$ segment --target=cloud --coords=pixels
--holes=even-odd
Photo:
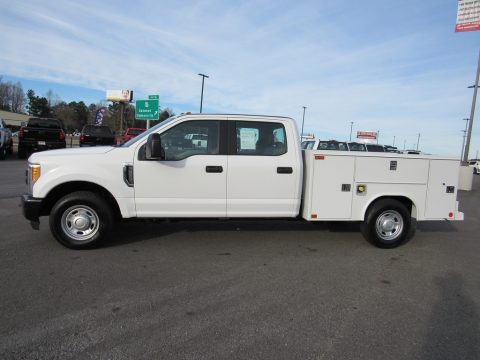
[[[247,1],[236,4],[218,1],[166,2],[141,1],[118,6],[117,2],[74,2],[18,1],[4,5],[0,18],[0,68],[4,74],[104,90],[110,88],[133,88],[136,94],[159,93],[168,107],[181,106],[180,111],[198,109],[201,78],[196,75],[201,72],[211,75],[206,81],[204,107],[206,111],[274,114],[290,116],[301,120],[302,106],[307,106],[305,129],[321,135],[345,139],[349,134],[351,120],[358,130],[380,130],[385,139],[401,138],[416,139],[418,133],[422,133],[423,144],[429,152],[458,154],[461,143],[462,118],[467,117],[472,95],[465,87],[472,81],[475,52],[468,51],[475,39],[469,34],[461,38],[443,34],[447,29],[451,32],[452,24],[444,21],[452,11],[447,8],[439,12],[437,2],[414,2],[409,0],[391,9],[382,1],[372,1],[362,6],[352,5],[351,1],[323,2],[300,1],[296,2]],[[479,143],[477,133],[472,146]]]

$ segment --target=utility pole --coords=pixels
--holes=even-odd
[[[203,100],[204,84],[204,80],[205,78],[209,78],[210,77],[204,74],[199,73],[199,74],[197,75],[202,76],[202,81],[201,96],[200,109],[200,113],[202,113]]]
[[[468,129],[466,141],[465,148],[463,155],[463,160],[462,158],[463,165],[466,165],[468,161],[469,150],[472,131],[474,118],[476,101],[477,95],[477,91],[479,82],[480,72],[480,51],[479,49],[479,54],[475,84],[473,87],[474,88],[473,97],[470,116],[469,119],[470,119]]]
[[[406,148],[406,139],[404,139],[404,143],[403,150],[407,149]]]
[[[462,147],[461,151],[461,155],[460,160],[463,161],[464,152],[465,148],[465,143],[467,131],[468,123],[469,119],[467,118],[462,119],[466,121],[465,130],[462,130],[464,134],[463,137]]]
[[[304,127],[305,113],[306,108],[307,107],[303,106],[303,117],[302,124],[301,133],[301,137],[300,141],[304,140],[303,139],[303,131]]]
[[[377,143],[378,145],[379,141],[380,130],[377,130]]]
[[[392,145],[394,148],[395,144],[395,135],[393,138],[393,143]]]
[[[418,152],[419,147],[419,143],[421,134],[419,132],[417,142],[416,149]]]
[[[353,140],[352,139],[352,134],[353,126],[354,122],[353,121],[349,124],[351,125],[350,130],[350,140],[349,141]]]

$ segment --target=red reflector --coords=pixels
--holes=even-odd
[[[315,155],[315,160],[324,160],[325,159],[324,155]]]
[[[311,218],[314,219],[318,218],[317,217],[317,214],[311,214]]]
[[[449,218],[453,218],[453,214],[454,216],[453,212],[449,212],[448,216],[449,214]]]
[[[19,133],[19,139],[23,139],[24,135],[24,128],[20,128]]]

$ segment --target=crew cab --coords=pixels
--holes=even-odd
[[[167,119],[120,146],[67,149],[34,154],[29,159],[27,176],[28,192],[22,196],[23,212],[34,228],[39,228],[39,217],[48,215],[51,232],[61,244],[76,249],[97,246],[107,235],[117,219],[136,218],[302,218],[307,221],[362,221],[361,230],[365,237],[378,247],[389,248],[398,246],[413,234],[415,220],[463,220],[456,198],[459,169],[459,160],[441,157],[402,155],[398,154],[318,150],[302,150],[295,121],[287,117],[242,115],[184,114]],[[200,146],[194,135],[202,134]]]
[[[27,126],[20,128],[18,138],[19,139],[18,146],[18,158],[26,158],[29,153],[46,150],[64,148],[66,147],[65,134],[63,129],[63,125],[60,120],[51,118],[30,118],[27,123]]]

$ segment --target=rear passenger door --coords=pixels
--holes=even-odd
[[[296,216],[299,199],[298,189],[301,176],[295,151],[289,151],[289,146],[294,148],[293,144],[288,144],[284,123],[269,121],[228,121],[229,146],[227,182],[227,217],[289,217]]]

